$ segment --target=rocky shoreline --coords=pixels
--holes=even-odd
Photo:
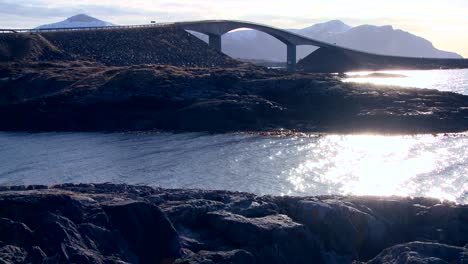
[[[424,198],[322,196],[318,197],[284,197],[258,196],[246,193],[200,190],[170,190],[140,186],[105,184],[65,184],[54,186],[30,186],[0,187],[0,263],[279,263],[468,263],[468,206]]]
[[[191,68],[162,65],[106,66],[92,61],[52,61],[44,62],[0,63],[0,130],[39,131],[120,131],[145,130],[229,132],[248,131],[273,131],[283,129],[302,132],[347,133],[439,133],[468,131],[468,96],[435,90],[394,87],[384,87],[367,84],[343,83],[337,75],[326,74],[286,73],[245,64],[234,68]]]

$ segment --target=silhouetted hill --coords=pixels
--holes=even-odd
[[[300,60],[297,65],[299,69],[309,72],[335,72],[364,71],[391,70],[391,69],[398,70],[407,69],[411,70],[418,69],[455,69],[468,68],[468,59],[421,58],[403,57],[395,56],[379,55],[348,50],[329,48],[321,48]]]
[[[27,34],[0,34],[0,62],[5,61],[20,61],[29,60],[36,61],[43,60],[64,59],[64,53],[42,36],[38,34],[31,35]]]
[[[333,35],[330,39],[333,43],[350,48],[362,50],[374,53],[388,55],[414,57],[441,58],[463,58],[456,53],[443,51],[436,49],[431,42],[423,38],[401,30],[395,29],[391,26],[383,26],[379,27],[370,25],[363,25],[351,29],[340,34]]]

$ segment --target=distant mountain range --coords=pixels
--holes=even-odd
[[[352,27],[338,20],[334,20],[327,22],[318,24],[301,29],[289,29],[289,31],[308,37],[330,43],[334,43],[338,45],[354,49],[373,53],[389,55],[415,57],[444,58],[463,58],[458,54],[440,50],[434,47],[430,41],[407,32],[401,30],[395,29],[391,26],[382,26],[364,25]],[[223,52],[235,58],[261,60],[282,61],[286,61],[286,49],[285,45],[273,37],[265,33],[251,30],[237,30],[229,33],[223,36]],[[298,59],[303,58],[312,52],[316,50],[316,47],[308,46],[298,46],[297,55]]]
[[[78,14],[60,22],[50,24],[42,25],[36,28],[37,29],[52,28],[65,28],[86,27],[96,27],[113,26],[114,24],[94,18],[85,14]]]
[[[382,26],[364,25],[352,27],[338,20],[333,20],[328,22],[316,24],[312,26],[301,29],[289,29],[289,31],[308,37],[350,48],[379,54],[414,57],[445,58],[463,58],[456,53],[439,50],[434,47],[430,41],[407,32],[401,30],[395,29],[391,26]],[[223,52],[231,57],[250,60],[282,61],[286,60],[286,49],[285,45],[273,37],[265,33],[252,30],[239,30],[228,33],[223,36]],[[112,26],[114,24],[94,18],[84,14],[80,14],[57,23],[39,26],[38,28],[94,27],[107,26]],[[298,59],[304,58],[312,52],[316,50],[316,47],[308,46],[298,46],[297,55]],[[192,33],[203,40],[207,41],[207,36],[197,33]]]

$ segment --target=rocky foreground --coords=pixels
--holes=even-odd
[[[468,206],[428,199],[326,196],[301,198],[297,197],[275,197],[220,191],[154,189],[149,187],[105,184],[91,185],[72,185],[66,184],[52,187],[36,186],[0,187],[0,263],[273,263],[426,263],[468,263]]]
[[[207,68],[158,65],[109,66],[91,61],[78,61],[22,62],[0,63],[0,130],[61,131],[112,131],[135,130],[203,131],[218,132],[292,130],[303,132],[375,133],[424,133],[459,132],[468,130],[468,96],[434,90],[375,86],[368,84],[343,83],[338,76],[326,74],[286,73],[248,65],[240,65],[233,68]]]

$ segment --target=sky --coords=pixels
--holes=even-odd
[[[338,19],[352,26],[367,24],[382,26],[391,25],[395,28],[404,30],[430,40],[435,47],[443,50],[456,52],[464,57],[468,57],[468,0],[319,0],[168,0],[155,0],[151,1],[135,0],[110,0],[104,1],[90,0],[0,0],[0,28],[31,28],[43,24],[57,22],[73,15],[84,13],[117,24],[145,24],[153,20],[160,22],[166,22],[211,19],[229,19],[244,20],[262,23],[282,28],[302,28],[318,23]]]

